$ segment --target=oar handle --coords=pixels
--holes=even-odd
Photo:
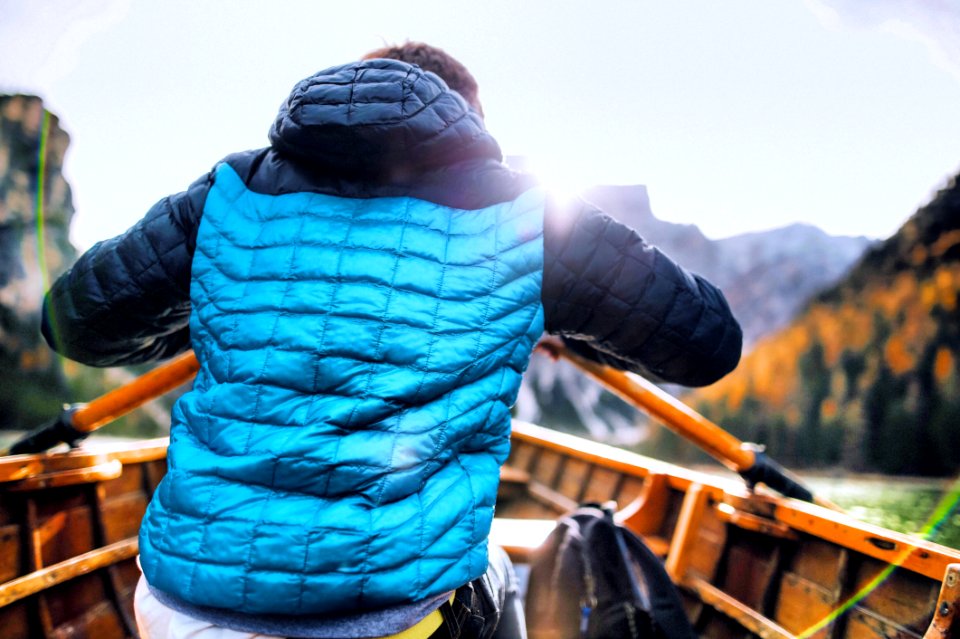
[[[9,454],[21,454],[41,452],[63,442],[74,445],[95,430],[123,416],[142,405],[172,390],[193,378],[199,369],[199,363],[194,354],[190,351],[158,367],[123,386],[108,392],[86,404],[67,407],[58,417],[29,433],[14,444],[9,450]]]
[[[841,509],[827,500],[815,497],[799,480],[764,454],[762,448],[742,441],[685,404],[643,378],[589,360],[573,352],[557,340],[542,341],[540,347],[554,356],[568,361],[622,399],[646,412],[670,429],[695,444],[730,469],[740,474],[751,486],[761,482],[786,496],[812,502],[836,510]]]
[[[89,433],[125,415],[143,404],[172,390],[192,379],[199,369],[199,363],[193,352],[190,351],[150,371],[128,383],[101,396],[76,409],[72,417],[71,423],[80,433]]]

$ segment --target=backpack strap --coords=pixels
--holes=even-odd
[[[669,639],[698,639],[686,614],[676,586],[665,571],[662,561],[647,546],[639,537],[625,528],[621,528],[621,536],[633,559],[637,561],[647,585],[646,590],[648,597],[647,609],[654,622]]]

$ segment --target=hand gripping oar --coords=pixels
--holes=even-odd
[[[763,453],[762,448],[757,445],[743,442],[647,380],[584,358],[569,350],[557,340],[544,340],[539,347],[556,357],[561,357],[629,403],[645,411],[676,433],[691,441],[726,466],[741,475],[750,487],[762,483],[786,496],[817,504],[835,510],[842,510],[830,501],[813,495],[799,480]]]
[[[108,392],[86,404],[68,406],[58,417],[31,432],[15,443],[9,450],[9,454],[20,454],[41,452],[61,443],[75,444],[100,427],[128,413],[145,403],[170,391],[191,379],[200,367],[192,350],[137,378],[128,384]]]

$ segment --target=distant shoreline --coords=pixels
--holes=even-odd
[[[858,482],[866,483],[877,482],[888,482],[894,480],[916,487],[927,487],[945,490],[951,485],[960,480],[960,475],[943,477],[930,477],[911,475],[888,475],[877,473],[859,473],[841,468],[832,469],[828,468],[806,469],[799,470],[788,468],[791,473],[796,475],[801,479],[816,483],[829,481]],[[673,464],[704,474],[721,476],[736,480],[740,476],[721,466],[701,464],[686,466],[679,464]]]

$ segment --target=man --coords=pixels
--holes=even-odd
[[[484,127],[475,82],[463,66],[439,49],[413,43],[374,52],[371,58],[322,71],[296,85],[269,132],[270,147],[229,156],[186,191],[160,200],[128,233],[93,247],[51,289],[44,335],[58,351],[91,365],[110,366],[159,360],[193,347],[202,366],[193,387],[174,406],[168,472],[147,510],[139,540],[144,578],[136,603],[147,635],[217,628],[290,637],[378,637],[413,631],[417,636],[470,637],[523,632],[498,619],[512,579],[501,552],[486,552],[500,466],[508,456],[511,407],[532,350],[543,331],[565,338],[581,354],[665,381],[690,385],[709,384],[734,368],[740,356],[741,332],[719,290],[645,243],[636,233],[583,202],[553,203],[532,178],[504,167],[498,145]]]

